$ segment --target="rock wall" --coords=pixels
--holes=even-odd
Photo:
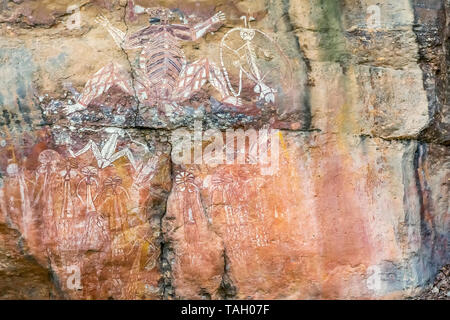
[[[449,118],[449,0],[297,0],[105,1],[3,0],[0,7],[0,298],[41,299],[363,299],[402,298],[417,295],[434,277],[441,266],[449,263],[449,183],[450,179]]]

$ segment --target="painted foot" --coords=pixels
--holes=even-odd
[[[85,110],[87,108],[79,103],[77,103],[73,105],[69,105],[64,108],[63,111],[66,115],[68,115],[81,110]]]
[[[260,95],[259,97],[260,101],[264,101],[267,103],[274,103],[275,101],[275,99],[276,89],[271,88],[261,82],[254,87],[254,91],[255,93],[259,93]]]
[[[242,106],[242,102],[241,98],[232,96],[229,96],[222,100],[222,103],[227,104],[234,105],[232,106],[240,107]]]

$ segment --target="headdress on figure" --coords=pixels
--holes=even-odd
[[[153,7],[147,8],[137,5],[135,5],[133,0],[129,0],[128,7],[130,11],[129,16],[130,20],[136,20],[136,15],[143,14],[145,13],[149,15],[149,21],[151,24],[158,23],[166,24],[175,19],[177,14],[180,18],[180,20],[185,20],[184,14],[178,9],[170,9],[162,7]]]

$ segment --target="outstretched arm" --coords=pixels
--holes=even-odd
[[[112,26],[112,25],[107,18],[102,15],[96,17],[94,21],[98,23],[104,27],[109,33],[112,37],[116,44],[121,48],[123,48],[124,42],[126,35],[124,32],[119,29]]]
[[[140,45],[129,40],[129,37],[127,37],[126,33],[117,28],[116,28],[111,24],[107,18],[101,15],[95,19],[95,22],[101,24],[109,33],[110,34],[117,45],[118,46],[123,49],[135,49],[141,47]]]
[[[218,29],[223,23],[226,19],[226,17],[224,13],[220,11],[217,13],[212,17],[207,20],[196,25],[192,28],[192,40],[194,41],[202,37],[208,32],[214,31]]]

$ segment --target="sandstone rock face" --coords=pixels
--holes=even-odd
[[[0,16],[0,299],[365,299],[404,298],[417,295],[450,260],[449,181],[450,177],[449,120],[449,1],[348,0],[166,1],[26,1],[2,1]]]

